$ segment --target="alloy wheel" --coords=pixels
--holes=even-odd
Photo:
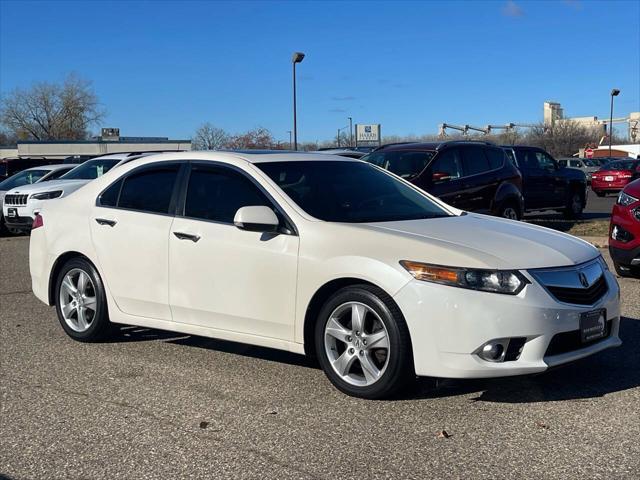
[[[518,220],[518,215],[516,211],[513,207],[506,207],[503,211],[503,218],[511,219],[512,220]]]
[[[75,267],[65,275],[60,285],[59,300],[60,310],[66,324],[73,330],[80,333],[87,331],[91,326],[96,314],[97,304],[96,291],[93,282],[88,274],[84,271]]]
[[[385,371],[389,362],[390,346],[388,331],[380,317],[375,311],[364,303],[356,302],[347,302],[337,307],[330,315],[324,330],[324,344],[326,353],[332,368],[340,377],[344,381],[352,385],[363,387],[370,386],[379,380]]]

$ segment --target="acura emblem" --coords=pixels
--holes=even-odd
[[[588,288],[589,286],[589,282],[584,272],[579,272],[578,275],[580,282],[583,286],[583,287]]]

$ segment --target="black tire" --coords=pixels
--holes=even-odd
[[[606,196],[606,192],[599,192],[597,191],[595,192],[598,197],[602,197],[601,198]]]
[[[521,210],[515,201],[511,200],[506,200],[499,208],[497,212],[496,216],[513,220],[521,220],[522,216]]]
[[[567,200],[565,208],[563,212],[565,218],[570,219],[576,219],[581,218],[584,207],[584,201],[583,196],[580,191],[576,189],[571,192]]]
[[[411,342],[407,325],[400,310],[393,300],[382,289],[365,284],[342,288],[326,301],[319,314],[314,331],[314,338],[318,360],[325,373],[334,386],[344,393],[351,396],[368,399],[379,399],[391,397],[399,392],[411,381],[415,379]],[[359,386],[353,385],[342,379],[340,375],[333,369],[325,348],[325,328],[331,314],[340,306],[350,302],[363,303],[376,313],[386,329],[388,334],[389,349],[386,367],[381,375],[373,384],[366,386]]]
[[[0,211],[0,236],[5,236],[9,235],[9,232],[6,226],[4,219],[4,217]]]
[[[113,325],[109,320],[107,303],[104,286],[100,276],[93,265],[87,260],[81,257],[77,257],[66,262],[59,272],[56,279],[54,300],[59,321],[66,334],[75,340],[83,342],[98,342],[107,339],[111,334]],[[92,318],[89,326],[85,331],[81,332],[76,331],[68,325],[62,313],[60,302],[60,292],[63,280],[68,273],[73,270],[80,270],[90,277],[95,294],[96,304],[95,312]]]
[[[613,262],[616,273],[621,277],[630,278],[640,278],[640,268],[633,266],[624,266],[615,261]]]

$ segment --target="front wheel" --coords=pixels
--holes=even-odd
[[[111,324],[108,317],[107,302],[104,288],[101,278],[93,265],[87,260],[83,258],[75,258],[68,261],[59,272],[56,283],[55,292],[57,314],[62,327],[69,336],[77,341],[92,342],[103,340],[110,334]]]
[[[318,359],[329,380],[341,391],[352,396],[370,399],[378,399],[391,396],[397,392],[415,377],[412,360],[411,345],[408,329],[400,310],[390,297],[381,289],[368,285],[358,285],[341,289],[327,301],[321,310],[315,329],[315,343]]]
[[[502,205],[498,211],[498,216],[504,218],[514,220],[520,220],[521,216],[522,216],[519,208],[515,204],[514,202],[507,202]]]

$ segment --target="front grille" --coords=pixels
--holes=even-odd
[[[594,304],[604,296],[608,292],[608,287],[604,275],[601,275],[595,283],[588,288],[574,288],[551,286],[547,286],[548,291],[560,302],[582,305],[590,305]]]
[[[552,356],[570,352],[581,349],[602,341],[610,336],[612,325],[612,320],[607,320],[605,327],[605,334],[603,338],[597,339],[590,342],[582,343],[580,330],[575,330],[554,335],[545,353],[545,356]]]
[[[4,198],[4,203],[8,205],[26,205],[28,196],[27,194],[7,194]]]

